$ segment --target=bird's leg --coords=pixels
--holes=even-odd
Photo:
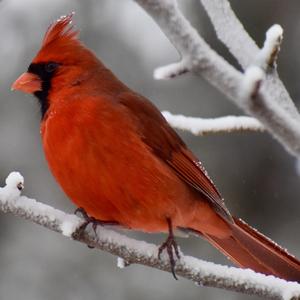
[[[97,235],[97,234],[96,230],[98,225],[102,226],[109,225],[119,225],[119,223],[115,221],[105,221],[99,220],[93,217],[88,215],[86,211],[81,207],[75,210],[74,214],[76,214],[80,213],[81,214],[85,221],[77,230],[77,234],[80,235],[83,233],[89,224],[92,224],[92,227],[94,231],[95,235]],[[92,246],[88,245],[89,248],[95,248]]]
[[[178,259],[180,259],[180,255],[178,246],[175,240],[172,226],[172,222],[170,218],[167,218],[168,228],[169,234],[165,242],[159,247],[158,254],[158,258],[161,259],[161,254],[166,248],[167,254],[168,254],[171,268],[171,273],[172,271],[173,276],[177,281],[178,279],[175,273],[175,268],[176,262],[174,256],[174,252]]]

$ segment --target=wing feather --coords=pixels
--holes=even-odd
[[[132,92],[127,92],[119,95],[119,102],[126,107],[135,118],[143,140],[152,150],[155,154],[167,164],[190,186],[199,192],[214,208],[221,216],[232,222],[232,218],[224,203],[223,199],[204,168],[196,157],[186,146],[182,140],[170,126],[157,108],[149,101],[143,97]]]

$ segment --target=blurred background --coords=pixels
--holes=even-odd
[[[76,11],[75,22],[81,30],[81,39],[128,85],[153,101],[160,109],[192,116],[213,117],[241,113],[227,99],[199,77],[186,75],[170,81],[154,81],[152,75],[154,68],[178,60],[178,55],[172,46],[149,16],[132,0],[1,0],[0,5],[0,59],[1,63],[0,74],[0,177],[2,186],[7,175],[14,170],[20,171],[25,177],[25,187],[24,194],[67,212],[73,212],[75,208],[65,196],[50,174],[42,152],[39,131],[40,112],[37,102],[33,97],[10,91],[10,85],[27,67],[38,48],[44,33],[50,22],[63,14]],[[210,288],[198,287],[183,279],[176,281],[168,274],[141,266],[131,266],[122,270],[117,268],[117,258],[109,254],[93,250],[24,220],[0,214],[0,299],[45,300],[59,299],[70,300],[93,300],[162,299],[166,300],[193,299],[256,299],[234,293]],[[200,158],[221,192],[231,212],[241,217],[299,257],[300,253],[299,229],[300,225],[300,188],[295,161],[283,148],[266,133],[247,133],[198,137],[180,132],[181,136]],[[296,1],[264,0],[241,1],[235,0],[230,2],[246,28],[260,46],[263,42],[265,31],[274,23],[280,23],[284,29],[284,39],[279,58],[279,72],[297,106],[300,90],[298,83],[300,72],[299,40],[300,34],[299,14],[300,2]],[[216,50],[237,66],[236,62],[216,39],[213,29],[199,1],[179,1],[186,16]],[[184,253],[223,264],[231,264],[207,243],[195,238],[178,240]],[[158,243],[163,242],[164,236],[135,233],[135,237]]]

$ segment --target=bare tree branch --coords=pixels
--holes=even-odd
[[[163,111],[162,113],[170,125],[174,128],[190,132],[195,135],[203,135],[221,133],[228,133],[250,131],[256,131],[260,132],[264,131],[264,127],[259,121],[254,118],[243,116],[229,116],[207,119],[209,118],[199,118],[189,117],[181,115],[174,115],[167,111]]]
[[[12,172],[6,180],[6,186],[0,189],[0,211],[24,218],[28,220],[65,236],[102,250],[106,251],[121,258],[118,261],[118,266],[123,267],[132,264],[140,264],[165,271],[170,272],[170,267],[167,255],[163,255],[162,259],[158,259],[157,255],[158,251],[158,247],[152,244],[132,239],[111,230],[101,227],[97,227],[97,235],[92,231],[85,230],[79,234],[78,228],[83,224],[84,220],[74,215],[67,214],[61,211],[39,202],[21,195],[21,191],[24,186],[24,181],[22,176],[16,172]],[[194,282],[199,285],[204,286],[215,287],[252,295],[256,295],[270,299],[282,299],[286,300],[293,299],[300,299],[300,284],[257,273],[248,269],[241,269],[218,265],[191,257],[182,255],[182,258],[177,262],[175,270],[178,275]]]
[[[213,50],[209,46],[184,17],[179,9],[175,0],[135,0],[157,23],[181,55],[181,62],[157,69],[155,73],[155,78],[172,78],[187,71],[192,71],[196,74],[202,76],[229,98],[239,107],[248,114],[258,119],[271,134],[284,146],[287,151],[296,157],[300,157],[300,116],[283,85],[279,79],[275,71],[266,73],[265,78],[261,83],[258,90],[255,90],[255,97],[248,97],[242,96],[241,91],[244,81],[244,75],[232,66]],[[232,11],[227,0],[202,0],[220,37],[245,68],[256,62],[260,50],[251,39]],[[234,33],[235,39],[224,38],[224,34],[232,36]],[[254,51],[244,51],[247,46]],[[242,40],[242,43],[233,42]]]

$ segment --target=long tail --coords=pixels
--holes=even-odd
[[[263,273],[267,275],[273,275],[289,281],[295,281],[300,282],[300,261],[290,254],[285,250],[256,230],[252,228],[240,219],[234,218],[235,224],[232,225],[232,235],[225,239],[221,239],[208,235],[203,235],[206,239],[239,266],[243,268],[250,268],[257,272]]]

